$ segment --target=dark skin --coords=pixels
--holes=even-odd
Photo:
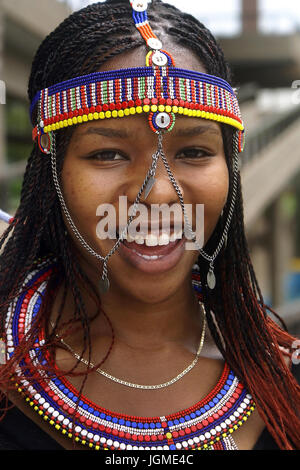
[[[174,377],[191,363],[195,356],[203,326],[203,317],[190,283],[190,273],[198,255],[197,251],[184,251],[178,263],[169,271],[156,274],[145,273],[115,253],[109,262],[110,291],[101,297],[102,306],[113,326],[115,334],[115,344],[108,358],[101,368],[115,376],[135,383],[148,384],[162,383]],[[157,148],[157,140],[147,122],[145,114],[126,118],[94,121],[76,127],[66,154],[62,174],[62,186],[66,202],[74,221],[82,235],[95,251],[104,255],[115,245],[115,240],[99,240],[96,235],[96,207],[103,202],[113,204],[117,212],[119,195],[127,196],[129,205],[133,203],[151,162],[151,157]],[[205,204],[205,242],[209,239],[217,223],[227,199],[229,179],[220,127],[218,123],[195,118],[179,117],[172,132],[164,136],[164,150],[171,168],[184,197],[185,204]],[[95,372],[89,375],[84,392],[86,396],[97,404],[116,412],[141,416],[162,416],[190,407],[208,394],[216,384],[224,368],[224,362],[208,330],[202,354],[196,366],[186,375],[172,386],[154,391],[132,389],[115,383]],[[91,324],[92,362],[97,363],[105,356],[111,341],[111,331],[105,316],[99,315]],[[156,173],[157,181],[145,204],[178,204],[178,199],[161,160]],[[256,409],[244,425],[233,434],[239,449],[252,449],[265,426]],[[102,266],[80,246],[69,229],[67,229],[79,262],[93,284],[97,286]],[[169,43],[165,48],[171,51],[178,67],[206,72],[201,63],[191,52]],[[121,55],[107,62],[103,70],[144,65],[145,50],[141,49]],[[72,449],[72,441],[66,439],[46,424],[17,397],[11,397],[22,410],[65,448]],[[57,365],[66,370],[74,365],[74,356],[61,349],[56,350]],[[78,352],[82,351],[82,334],[73,332],[66,341]],[[65,321],[71,319],[74,305],[69,292],[62,316]],[[83,295],[88,314],[91,318],[95,311],[95,304],[84,290]],[[62,289],[54,302],[52,320],[57,316]],[[79,389],[83,377],[71,377],[70,382]],[[85,366],[80,363],[78,370],[85,372]]]

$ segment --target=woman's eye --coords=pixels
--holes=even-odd
[[[177,158],[184,159],[188,158],[193,159],[201,158],[210,156],[209,152],[205,150],[196,148],[187,148],[182,150],[177,154]]]
[[[120,152],[112,150],[103,150],[105,151],[100,151],[92,154],[87,157],[87,159],[91,160],[102,161],[115,161],[122,160],[125,158]]]

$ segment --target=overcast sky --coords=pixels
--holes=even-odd
[[[216,34],[235,34],[239,32],[240,26],[239,17],[241,0],[210,0],[209,2],[198,0],[168,0],[168,3],[172,4],[183,10],[192,14],[202,21]],[[296,30],[300,31],[300,0],[259,0],[259,7],[261,12],[260,25],[260,29],[264,32],[275,32],[282,33],[291,32]],[[74,9],[80,8],[90,3],[95,3],[99,0],[64,0],[71,4]]]

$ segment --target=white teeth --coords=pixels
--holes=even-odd
[[[135,237],[132,237],[128,232],[126,238],[127,242],[131,243],[135,241]]]
[[[146,246],[157,246],[158,244],[158,237],[156,235],[152,234],[148,234],[146,237],[145,242],[146,242]]]
[[[174,242],[176,239],[176,232],[173,232],[170,236],[169,238],[170,242]]]
[[[147,260],[156,260],[162,257],[162,256],[155,255],[151,256],[146,255],[139,253],[135,250],[132,251],[135,251],[136,254],[143,258]]]
[[[122,237],[130,243],[134,242],[140,245],[146,244],[146,246],[158,246],[167,245],[171,242],[175,242],[176,240],[181,239],[183,234],[182,230],[178,230],[169,235],[165,231],[159,235],[152,234],[152,233],[145,235],[141,233],[138,234],[133,237],[128,233]]]
[[[179,230],[175,231],[175,239],[181,239],[183,234],[183,232],[180,228]]]
[[[162,233],[159,238],[159,245],[168,245],[170,241],[170,239],[168,235],[169,234],[163,233]]]
[[[141,235],[139,235],[135,237],[135,242],[140,245],[144,244],[144,237]]]
[[[155,260],[159,258],[160,257],[153,255],[155,256],[152,256],[142,255],[143,258],[150,260]]]

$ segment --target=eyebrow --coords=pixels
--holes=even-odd
[[[91,134],[95,134],[106,137],[123,138],[128,138],[129,134],[126,130],[122,129],[116,129],[112,128],[100,127],[96,126],[98,127],[89,127],[85,132],[80,135],[82,136]]]
[[[220,130],[212,125],[198,125],[200,126],[189,127],[183,128],[178,126],[178,128],[173,130],[173,135],[177,137],[192,137],[207,133],[214,134],[220,136]],[[95,134],[105,137],[126,139],[131,135],[124,129],[118,129],[103,127],[96,127],[89,127],[85,132],[81,134],[81,136]]]
[[[200,126],[189,127],[185,128],[179,127],[178,128],[173,130],[173,135],[177,137],[192,137],[207,133],[215,134],[216,135],[221,136],[220,130],[213,125],[198,125]]]

